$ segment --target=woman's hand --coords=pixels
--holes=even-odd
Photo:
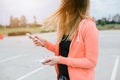
[[[35,35],[33,39],[32,39],[34,43],[36,46],[40,46],[44,47],[45,46],[45,42],[46,40],[40,37],[36,36]]]
[[[47,57],[43,63],[42,61],[42,64],[47,65],[53,66],[53,65],[57,64],[60,59],[60,57],[58,56],[55,56],[51,57]]]

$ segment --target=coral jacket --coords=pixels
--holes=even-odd
[[[84,20],[80,21],[80,22],[75,34],[72,40],[69,51],[68,57],[62,57],[61,55],[59,62],[61,64],[66,64],[68,67],[68,71],[70,78],[70,80],[94,80],[95,74],[94,76],[95,72],[95,68],[97,63],[98,57],[98,34],[99,32],[94,21],[92,19],[88,18],[87,18],[83,24],[82,23],[83,21]],[[47,49],[55,53],[55,55],[59,55],[59,44],[54,44],[48,41],[46,41],[45,46]],[[59,76],[59,73],[57,65],[54,67],[56,67],[56,71]],[[82,24],[82,28],[81,26],[80,28],[81,25]]]

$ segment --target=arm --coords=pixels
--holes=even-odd
[[[45,46],[44,47],[49,50],[55,53],[58,51],[58,49],[57,51],[58,45],[56,44],[54,44],[46,40],[45,42]]]
[[[57,52],[59,48],[58,48],[57,44],[54,44],[38,36],[31,37],[30,35],[30,37],[33,41],[36,46],[41,46],[46,48],[51,51],[55,53]]]

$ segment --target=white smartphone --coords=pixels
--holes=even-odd
[[[50,60],[42,59],[38,60],[36,60],[36,63],[44,63],[42,64],[50,62]]]
[[[32,39],[36,39],[35,38],[32,34],[28,33],[25,34]]]
[[[34,62],[38,63],[42,63],[45,62],[45,59],[39,59]]]

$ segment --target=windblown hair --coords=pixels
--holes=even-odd
[[[47,17],[47,22],[53,25],[53,24],[57,26],[58,28],[57,27],[58,31],[58,36],[57,34],[58,39],[57,39],[59,43],[62,39],[63,35],[68,35],[67,40],[71,40],[75,32],[75,31],[77,28],[79,24],[79,22],[87,16],[89,16],[89,7],[90,1],[88,0],[61,0],[61,4],[57,10],[53,15],[48,18]]]

